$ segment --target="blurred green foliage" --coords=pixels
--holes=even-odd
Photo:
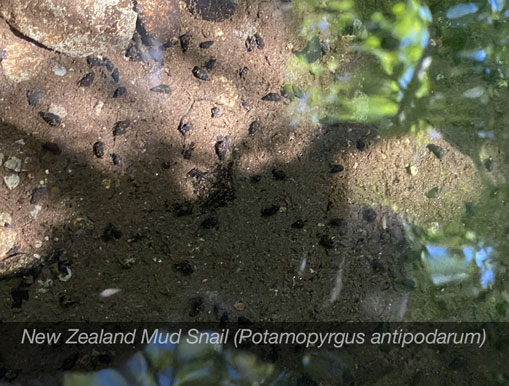
[[[382,135],[391,136],[413,133],[422,146],[436,139],[443,138],[474,161],[484,183],[481,201],[474,203],[465,203],[465,215],[459,220],[413,225],[408,232],[416,250],[423,252],[420,266],[413,263],[413,270],[420,283],[430,282],[430,260],[441,260],[441,264],[432,264],[435,277],[446,275],[444,268],[448,263],[449,277],[473,277],[482,288],[491,290],[490,295],[474,307],[472,303],[466,302],[462,312],[449,301],[435,315],[427,302],[436,297],[427,292],[434,286],[419,286],[422,303],[413,307],[415,319],[449,318],[453,309],[457,310],[455,318],[476,313],[485,320],[508,320],[500,305],[509,303],[504,279],[509,251],[509,199],[508,192],[509,144],[509,89],[509,9],[506,0],[459,1],[455,0],[323,1],[294,0],[296,16],[302,19],[300,34],[303,49],[295,51],[295,57],[288,63],[289,78],[304,91],[304,96],[297,104],[296,110],[314,122],[357,121],[376,125]],[[440,186],[425,193],[428,200],[440,197]],[[465,295],[465,288],[451,289],[452,298]],[[439,147],[427,147],[440,160],[444,154]],[[471,287],[466,298],[471,300],[475,291]],[[488,255],[484,260],[478,257],[477,252]],[[437,294],[437,305],[444,300]],[[453,273],[455,264],[462,269]],[[428,278],[420,276],[425,271]]]
[[[151,344],[135,354],[120,369],[107,369],[89,373],[70,372],[65,375],[63,386],[140,386],[198,386],[217,385],[228,386],[232,385],[244,386],[259,385],[292,386],[310,377],[323,381],[327,384],[335,384],[346,372],[346,365],[339,357],[339,353],[325,351],[313,354],[295,353],[294,364],[295,371],[283,370],[268,362],[261,359],[260,355],[225,345],[216,344],[191,344],[183,341],[179,344]],[[297,372],[302,361],[302,373]]]
[[[377,125],[383,132],[391,135],[435,129],[441,132],[447,140],[479,162],[479,145],[476,136],[492,138],[509,145],[506,127],[508,118],[504,107],[509,101],[507,74],[509,21],[504,0],[489,0],[477,3],[469,3],[409,0],[405,2],[387,1],[382,3],[368,0],[355,2],[347,1],[320,1],[298,0],[294,2],[296,14],[303,19],[300,35],[308,42],[306,48],[296,52],[296,59],[289,62],[289,73],[304,83],[300,85],[306,91],[308,107],[315,115],[315,119],[370,122]],[[317,41],[328,50],[317,59]]]

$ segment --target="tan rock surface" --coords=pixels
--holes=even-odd
[[[139,16],[141,22],[146,31],[151,37],[156,39],[160,44],[165,44],[175,37],[179,35],[181,22],[180,21],[180,10],[178,1],[174,0],[137,0],[137,9]]]
[[[124,50],[131,39],[135,29],[137,15],[133,8],[133,0],[77,0],[73,1],[63,0],[2,0],[0,14],[11,26],[24,35],[47,47],[74,57],[84,56],[96,53],[106,52],[110,50]]]

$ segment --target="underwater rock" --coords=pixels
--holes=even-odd
[[[186,4],[190,12],[199,16],[203,19],[208,21],[219,22],[223,21],[233,16],[238,5],[238,0],[225,0],[221,1],[213,0],[186,0]]]
[[[5,227],[1,223],[0,230],[0,262],[5,256],[6,258],[7,253],[15,244],[15,242],[17,234],[12,228]]]
[[[28,41],[16,36],[5,21],[0,18],[0,66],[4,74],[9,81],[16,83],[27,81],[38,73],[34,70],[41,68],[42,64],[50,57],[50,52]],[[2,1],[0,8],[0,17],[4,6]]]
[[[104,1],[88,0],[78,0],[74,1],[62,0],[3,0],[0,14],[15,30],[46,47],[73,57],[80,57],[112,50],[117,51],[125,50],[135,31],[137,15],[133,8],[133,0],[108,0]]]
[[[170,42],[172,38],[178,36],[181,28],[180,10],[178,1],[174,0],[137,0],[136,7],[143,34],[147,34],[141,38],[149,40],[145,44],[153,46],[157,42],[164,46]]]

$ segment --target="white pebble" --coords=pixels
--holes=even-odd
[[[5,183],[9,189],[9,190],[13,190],[14,189],[19,185],[20,181],[20,177],[16,174],[10,174],[12,175],[4,176],[4,178],[3,178]]]
[[[104,102],[100,101],[98,101],[95,106],[95,111],[96,115],[100,115],[101,112],[104,106]]]
[[[116,294],[120,292],[121,290],[117,288],[109,288],[111,289],[106,289],[101,292],[99,296],[102,298],[106,298]]]
[[[65,108],[65,107],[53,103],[49,106],[48,111],[48,112],[59,116],[62,118],[64,118],[67,116],[67,112]]]
[[[465,98],[474,99],[482,97],[485,93],[485,89],[481,86],[479,86],[466,90],[463,94],[463,95]]]
[[[55,65],[52,70],[53,71],[55,75],[60,76],[65,76],[67,72],[66,68],[60,65]]]
[[[42,208],[40,205],[36,205],[34,209],[30,212],[30,215],[34,218],[36,218]]]
[[[12,156],[4,163],[5,168],[9,169],[16,172],[20,172],[21,170],[22,161],[19,158]]]

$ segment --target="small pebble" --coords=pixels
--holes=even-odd
[[[114,165],[121,166],[122,164],[122,160],[121,156],[115,153],[113,153],[112,156],[112,160]]]
[[[171,90],[169,86],[164,84],[161,84],[157,86],[151,88],[150,91],[159,93],[170,94],[171,92]]]
[[[93,151],[94,155],[98,158],[103,158],[105,151],[104,147],[104,143],[102,141],[98,141],[93,144]]]
[[[239,301],[238,301],[234,304],[234,308],[238,311],[243,311],[245,308],[245,304],[243,302]]]
[[[58,144],[51,142],[47,142],[43,144],[42,143],[42,148],[47,151],[55,155],[59,155],[63,152],[62,151],[58,145]]]
[[[193,75],[197,78],[203,81],[210,81],[210,78],[207,73],[202,67],[196,66],[195,66],[192,71]]]
[[[29,105],[33,106],[37,106],[40,104],[42,99],[44,95],[41,91],[29,91],[27,94],[28,101]]]
[[[211,47],[213,45],[214,41],[204,41],[199,44],[199,47],[202,49],[207,49]]]
[[[11,156],[5,161],[4,166],[7,169],[11,170],[15,172],[20,172],[21,170],[22,163],[21,159],[17,158],[18,157]]]
[[[100,101],[98,101],[95,106],[94,108],[95,112],[96,115],[100,115],[101,112],[104,106],[104,102]]]
[[[58,115],[47,112],[39,112],[39,114],[43,119],[43,120],[51,126],[57,126],[61,124],[61,119]]]
[[[119,121],[115,123],[113,130],[113,134],[115,137],[118,136],[125,134],[130,125],[130,120],[126,119],[128,120]]]
[[[19,185],[20,181],[20,177],[16,174],[12,174],[3,177],[4,182],[10,191],[14,189]]]
[[[252,122],[251,123],[248,130],[249,135],[253,135],[254,134],[259,130],[261,126],[259,121],[257,120],[256,120]]]
[[[270,207],[264,208],[261,212],[262,216],[266,217],[271,216],[279,212],[280,208],[280,206],[276,205],[271,205]]]
[[[127,93],[127,91],[126,87],[120,86],[122,87],[118,87],[114,92],[112,97],[115,98],[121,97]]]
[[[122,291],[118,288],[109,288],[104,290],[99,294],[100,299],[101,298],[106,298],[114,295]]]
[[[78,83],[79,86],[82,87],[87,87],[91,86],[95,78],[95,74],[94,72],[90,72],[84,76]]]
[[[406,168],[407,170],[407,171],[410,175],[414,176],[418,174],[418,169],[416,165],[410,165]]]
[[[58,105],[54,103],[51,103],[47,111],[49,113],[54,114],[62,118],[65,118],[67,115],[67,111],[64,106]]]
[[[261,98],[264,101],[270,101],[277,102],[281,100],[281,98],[280,94],[276,93],[270,93]]]
[[[180,44],[183,52],[185,53],[189,48],[190,43],[192,36],[189,34],[184,34],[179,37]]]
[[[60,65],[55,65],[52,70],[54,74],[61,77],[65,76],[67,72],[66,68]]]

